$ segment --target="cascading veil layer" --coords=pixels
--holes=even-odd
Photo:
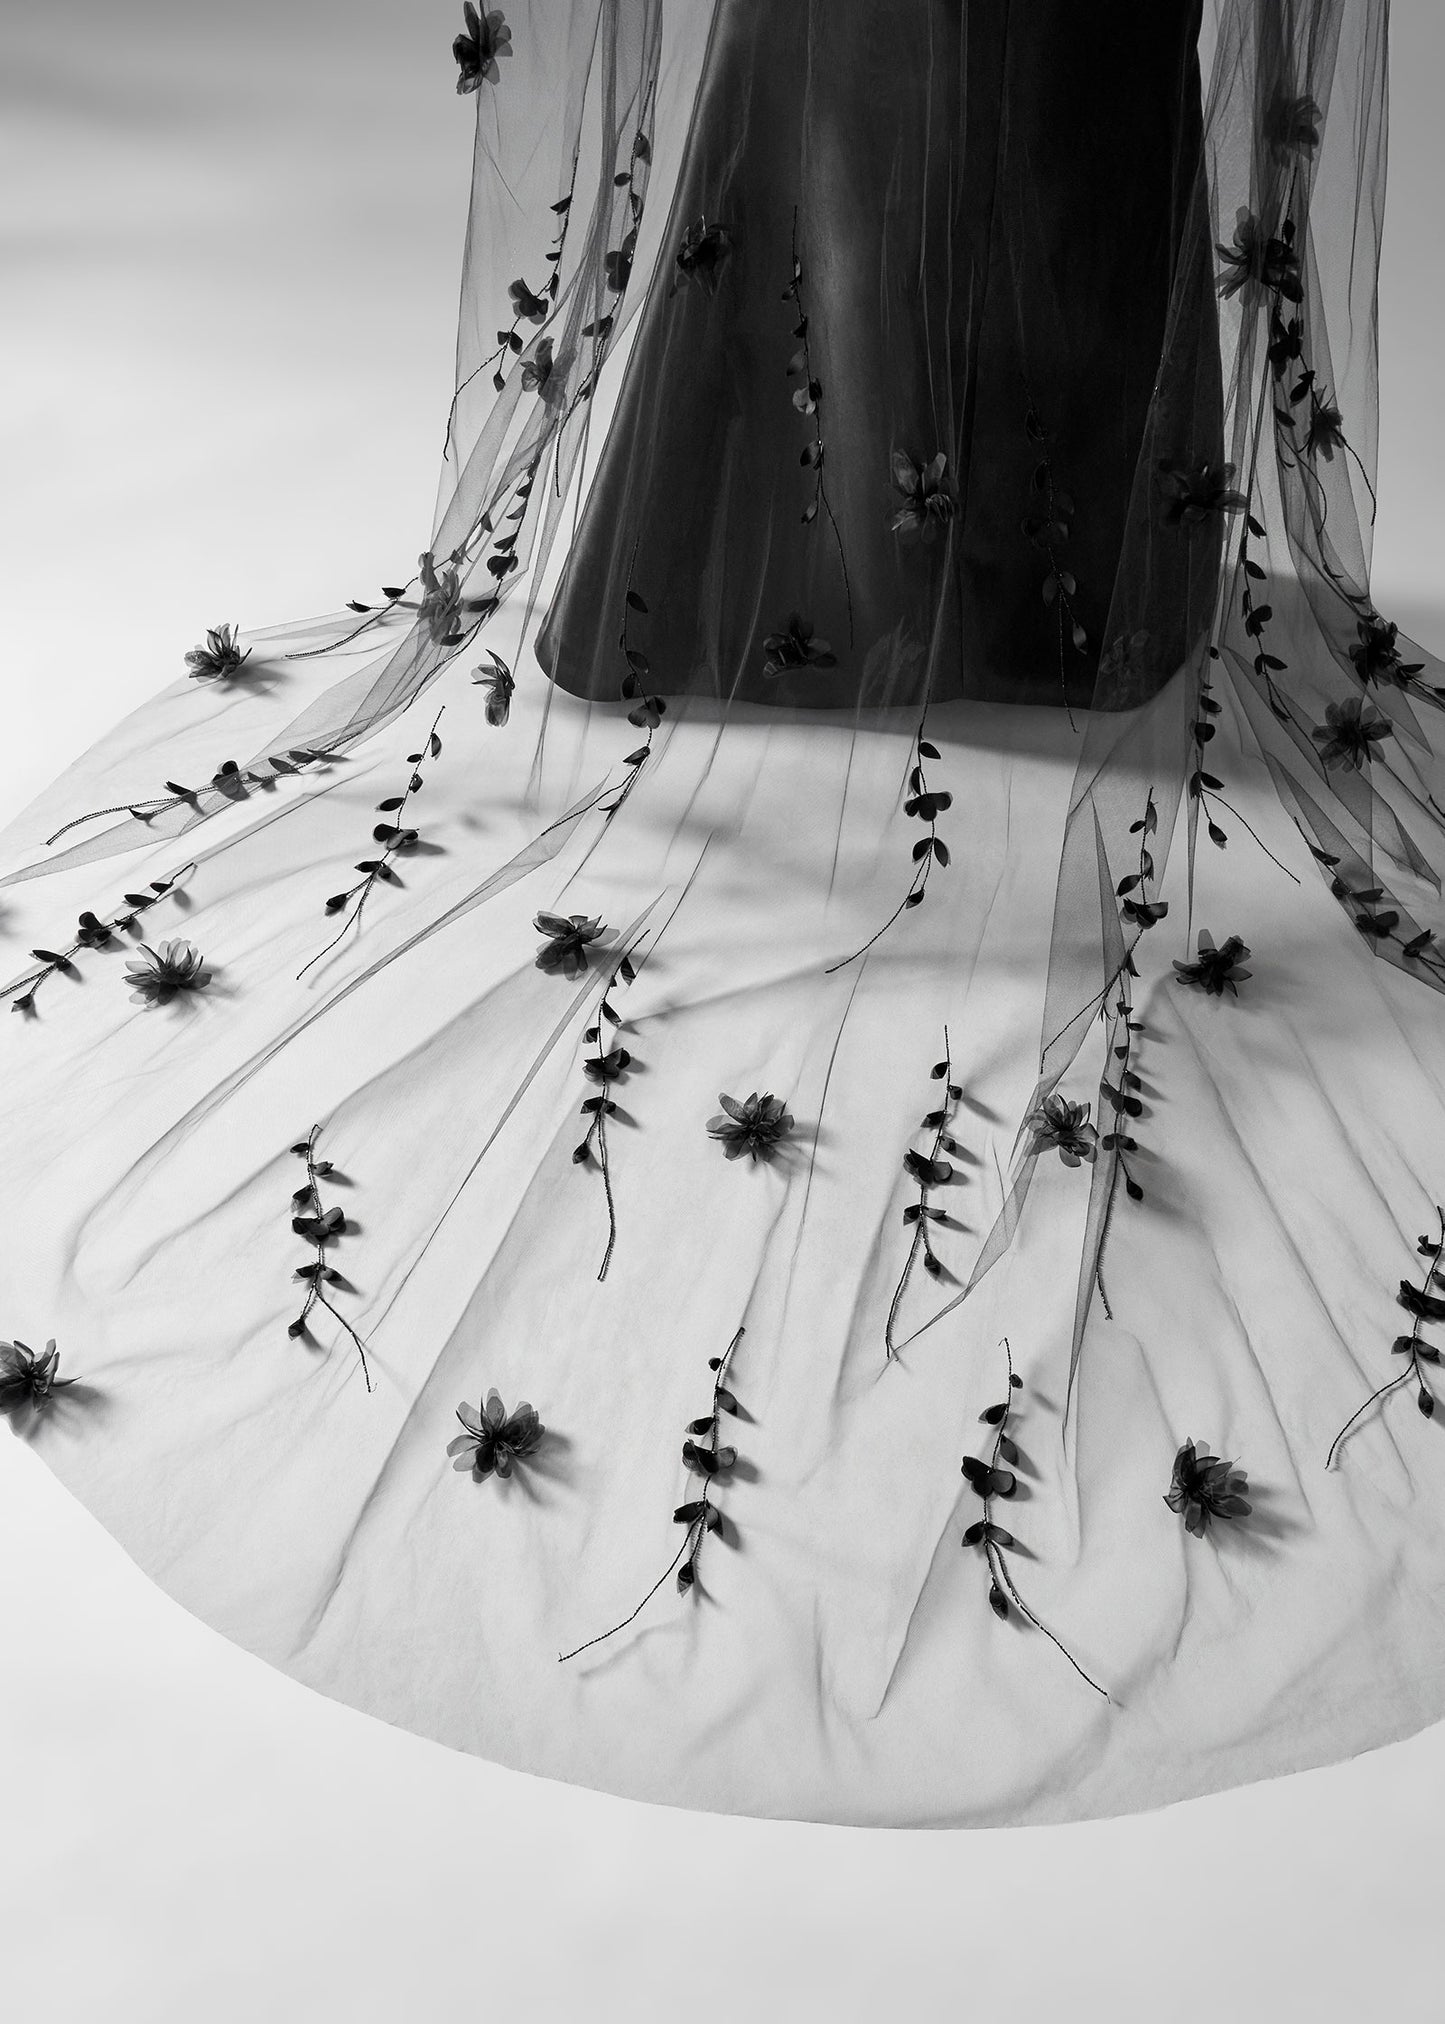
[[[75,765],[6,833],[8,1329],[0,1406],[138,1561],[194,1612],[297,1677],[392,1721],[521,1768],[680,1805],[875,1823],[1000,1825],[1122,1811],[1350,1754],[1440,1717],[1445,1482],[1434,1401],[1445,1235],[1440,669],[1369,597],[1388,10],[1367,0],[1245,0],[1090,8],[926,0],[537,0],[466,17],[454,56],[477,138],[453,407],[436,522],[417,569],[328,619],[208,639],[182,677]]]

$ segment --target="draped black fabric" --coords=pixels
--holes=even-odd
[[[1184,421],[1187,451],[1217,465],[1223,459],[1213,255],[1201,231],[1199,5],[875,6],[835,0],[785,8],[735,0],[717,8],[697,108],[664,239],[680,253],[655,272],[604,456],[538,653],[545,667],[571,692],[611,700],[617,689],[615,626],[629,585],[649,598],[655,689],[806,707],[911,706],[963,697],[1087,706],[1094,695],[1105,627],[1150,412]],[[1214,543],[1173,540],[1154,563],[1155,648],[1148,665],[1103,685],[1101,708],[1140,703],[1167,679],[1210,623],[1218,559]],[[908,492],[890,482],[900,454],[918,470],[944,459],[923,531],[891,524]],[[828,646],[779,669],[766,644],[796,611]],[[818,429],[789,428],[788,392],[806,392]],[[1176,337],[1159,371],[1172,290],[1177,290]],[[823,458],[799,467],[813,438]]]

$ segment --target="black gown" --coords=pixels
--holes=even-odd
[[[908,705],[962,698],[1087,706],[1093,696],[1136,474],[1151,445],[1223,458],[1213,251],[1201,229],[1200,0],[893,5],[833,0],[825,7],[728,0],[718,10],[665,242],[679,251],[654,277],[597,477],[537,652],[545,668],[571,693],[610,700],[619,686],[616,636],[629,586],[649,604],[644,636],[654,690],[797,706]],[[1218,563],[1212,543],[1178,541],[1157,559],[1151,584],[1150,656],[1107,694],[1110,708],[1141,702],[1176,670],[1210,622]],[[911,519],[908,474],[945,463]],[[807,645],[769,652],[798,613]]]

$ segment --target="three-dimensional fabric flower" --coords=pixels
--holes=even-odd
[[[549,303],[545,298],[534,293],[524,279],[518,277],[509,284],[508,293],[513,306],[514,316],[519,319],[542,323],[549,313]]]
[[[1312,727],[1312,738],[1320,745],[1319,756],[1326,767],[1337,765],[1359,771],[1372,760],[1374,746],[1392,734],[1389,722],[1363,697],[1352,696],[1327,705],[1325,724]]]
[[[43,1352],[37,1355],[21,1342],[0,1342],[0,1414],[13,1415],[27,1410],[42,1411],[56,1391],[76,1381],[72,1379],[60,1379],[56,1374],[59,1358],[55,1340],[51,1338]]]
[[[794,1119],[787,1113],[784,1100],[771,1094],[754,1092],[741,1102],[721,1092],[718,1098],[724,1110],[710,1120],[707,1127],[709,1134],[723,1144],[726,1157],[731,1161],[746,1153],[754,1160],[770,1160],[778,1146],[793,1131]]]
[[[925,465],[918,465],[903,451],[894,451],[892,458],[892,481],[903,502],[894,512],[890,527],[905,540],[917,539],[930,544],[938,528],[955,517],[958,503],[953,486],[946,477],[947,457],[940,451]]]
[[[1286,300],[1299,303],[1304,295],[1297,254],[1288,237],[1271,235],[1245,206],[1237,210],[1235,238],[1231,247],[1216,246],[1223,262],[1218,292],[1225,297],[1257,289],[1277,293]]]
[[[554,368],[554,346],[551,336],[538,339],[533,355],[523,363],[521,370],[521,383],[525,391],[539,394],[544,393]]]
[[[732,240],[726,229],[718,224],[700,219],[688,226],[676,256],[675,264],[680,275],[712,295],[716,293],[721,271],[731,252]]]
[[[202,680],[226,679],[236,674],[250,654],[250,649],[240,650],[235,626],[228,622],[208,630],[205,644],[188,651],[184,658],[191,679]]]
[[[1147,669],[1147,651],[1152,636],[1147,629],[1139,629],[1128,635],[1120,634],[1102,651],[1099,662],[1099,675],[1107,679],[1124,680],[1145,673]]]
[[[792,669],[833,667],[837,664],[830,642],[813,634],[811,623],[794,612],[782,629],[766,637],[763,644],[766,657],[763,672],[765,676],[776,677]]]
[[[1338,407],[1316,396],[1312,398],[1303,444],[1304,454],[1311,459],[1321,455],[1327,461],[1333,461],[1335,450],[1346,447],[1342,413]]]
[[[1176,1453],[1170,1489],[1164,1499],[1170,1509],[1184,1517],[1186,1529],[1194,1536],[1203,1538],[1212,1519],[1248,1516],[1252,1508],[1244,1493],[1248,1487],[1246,1473],[1187,1440]]]
[[[437,572],[432,554],[428,552],[419,557],[419,573],[423,592],[418,607],[418,619],[435,643],[448,643],[455,629],[461,601],[461,588],[458,568],[450,562]]]
[[[506,1479],[516,1465],[538,1449],[545,1431],[533,1406],[521,1400],[509,1414],[498,1392],[491,1388],[478,1412],[463,1401],[455,1413],[465,1432],[448,1442],[447,1453],[455,1458],[453,1465],[457,1471],[469,1471],[478,1482],[494,1473]]]
[[[501,80],[497,60],[512,56],[511,31],[501,10],[492,10],[482,17],[471,0],[465,0],[464,8],[465,30],[454,38],[452,53],[459,67],[457,93],[464,94],[478,90],[483,80],[494,85]]]
[[[188,940],[162,942],[154,949],[145,943],[140,944],[135,958],[127,963],[127,973],[133,996],[141,1002],[164,1005],[179,993],[202,990],[212,979],[213,973],[205,968],[202,954]]]
[[[486,696],[485,714],[487,723],[494,728],[505,727],[509,719],[510,707],[515,688],[515,680],[509,668],[497,655],[492,654],[490,666],[483,666],[473,671],[472,681],[480,687]]]
[[[1405,687],[1413,675],[1422,672],[1423,663],[1405,664],[1399,651],[1397,626],[1373,614],[1357,622],[1358,641],[1350,650],[1350,657],[1360,681],[1367,685],[1386,683]]]
[[[1030,1156],[1057,1149],[1065,1166],[1076,1167],[1083,1161],[1092,1161],[1096,1156],[1098,1140],[1097,1128],[1089,1121],[1089,1104],[1072,1102],[1056,1094],[1048,1096],[1024,1121],[1032,1136],[1027,1150]]]
[[[1198,936],[1198,957],[1191,963],[1174,958],[1173,965],[1179,982],[1200,986],[1210,995],[1222,995],[1226,987],[1237,996],[1237,983],[1249,978],[1252,973],[1239,965],[1251,953],[1238,935],[1231,935],[1217,948],[1209,931],[1202,929]]]
[[[534,920],[534,928],[546,938],[535,959],[536,967],[545,972],[575,979],[581,975],[587,966],[590,946],[601,941],[609,932],[599,918],[576,915],[567,917],[539,911]]]
[[[1231,484],[1236,466],[1228,462],[1218,465],[1205,461],[1193,466],[1172,458],[1159,461],[1165,496],[1161,515],[1166,523],[1192,530],[1218,514],[1226,515],[1245,509],[1248,503],[1244,494]]]
[[[1278,86],[1266,111],[1263,125],[1265,138],[1273,154],[1282,159],[1293,153],[1311,154],[1320,142],[1321,108],[1312,96],[1294,94]]]

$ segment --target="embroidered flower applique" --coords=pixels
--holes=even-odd
[[[449,1441],[447,1449],[456,1470],[470,1473],[478,1482],[493,1474],[505,1479],[540,1446],[545,1430],[534,1407],[522,1400],[509,1413],[495,1388],[489,1390],[479,1411],[462,1402],[455,1413],[465,1432]]]
[[[466,0],[463,8],[465,28],[453,41],[452,54],[460,69],[456,88],[459,95],[477,91],[483,81],[496,85],[500,80],[498,61],[512,56],[512,33],[501,10],[492,10],[482,16],[471,0]]]
[[[723,1145],[726,1157],[731,1160],[747,1154],[754,1160],[768,1161],[794,1127],[794,1119],[787,1113],[785,1100],[768,1093],[753,1092],[742,1102],[721,1092],[718,1099],[724,1110],[709,1121],[707,1128],[710,1135]]]
[[[1248,1486],[1245,1472],[1211,1454],[1192,1440],[1185,1441],[1176,1454],[1170,1488],[1164,1500],[1171,1510],[1184,1517],[1186,1529],[1194,1536],[1203,1538],[1213,1520],[1246,1517],[1252,1508],[1244,1493]]]
[[[136,956],[126,966],[132,994],[140,1002],[165,1006],[178,994],[199,991],[211,982],[213,973],[206,969],[201,953],[187,940],[161,942],[156,948],[140,943]]]
[[[225,680],[235,675],[250,655],[250,649],[240,650],[235,626],[228,622],[207,631],[205,644],[189,650],[184,657],[191,680]]]

